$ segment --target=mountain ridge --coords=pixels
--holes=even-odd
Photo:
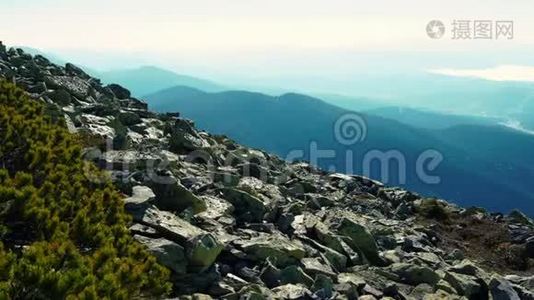
[[[168,70],[154,66],[142,66],[137,68],[99,72],[98,76],[106,83],[118,83],[130,89],[136,97],[142,97],[153,92],[179,85],[194,87],[204,90],[213,91],[219,91],[227,89],[211,81],[187,75],[178,74],[173,71]]]

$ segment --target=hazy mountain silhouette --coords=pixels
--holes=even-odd
[[[132,94],[139,97],[164,89],[179,85],[183,85],[192,87],[207,91],[220,91],[225,90],[225,88],[211,81],[190,76],[182,75],[176,73],[168,70],[152,66],[146,66],[133,69],[114,70],[100,73],[99,75],[103,82],[108,83],[118,83],[131,90]]]
[[[435,129],[444,129],[459,125],[482,125],[487,126],[499,124],[500,122],[504,122],[504,119],[484,117],[450,114],[446,114],[435,112],[426,111],[396,106],[398,107],[386,107],[369,110],[366,111],[367,113],[391,119],[393,119],[405,124],[420,128]]]

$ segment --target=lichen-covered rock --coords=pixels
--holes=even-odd
[[[193,225],[170,212],[160,210],[155,207],[137,207],[131,210],[134,221],[141,223],[154,228],[170,239],[179,243],[182,244],[193,238],[205,233],[203,230]]]
[[[147,203],[154,200],[156,196],[155,195],[151,189],[145,186],[134,186],[132,189],[132,196],[128,197],[129,198],[124,199],[125,203],[130,204],[138,205]]]
[[[424,266],[420,266],[406,263],[395,263],[388,268],[392,273],[397,275],[401,281],[412,285],[416,285],[424,283],[429,284],[433,286],[440,280],[440,276],[433,270],[429,268]]]
[[[172,270],[178,274],[185,274],[188,263],[185,254],[185,249],[178,244],[172,241],[162,238],[154,239],[145,237],[140,235],[136,235],[133,237],[144,245],[155,255],[159,262]]]
[[[275,299],[294,300],[302,299],[306,299],[311,296],[310,290],[305,287],[301,285],[289,284],[278,286],[272,290],[274,295]]]
[[[193,270],[197,272],[201,272],[205,270],[213,264],[217,257],[223,249],[223,245],[218,241],[210,234],[202,234],[193,238],[188,241],[188,257],[189,267]]]
[[[177,211],[179,212],[190,207],[194,213],[197,214],[205,211],[207,207],[204,201],[195,195],[181,184],[173,175],[166,176],[162,175],[160,179],[150,182],[156,196],[155,204],[159,207],[166,210]]]
[[[224,188],[222,192],[224,196],[235,208],[234,213],[236,218],[244,222],[261,222],[262,219],[267,210],[264,203],[258,198],[246,192],[237,189],[229,188]]]
[[[363,225],[356,222],[356,221],[346,217],[342,219],[341,223],[337,229],[340,234],[349,237],[347,243],[355,250],[359,251],[372,263],[376,265],[382,265],[383,263],[382,259],[379,256],[378,247],[375,240],[373,236],[367,228]]]
[[[281,235],[277,234],[278,235],[264,235],[248,240],[240,241],[236,243],[247,253],[249,258],[255,260],[263,261],[269,258],[276,266],[283,266],[296,263],[305,256],[306,253],[304,248],[300,242],[291,240]]]
[[[505,279],[494,276],[491,280],[489,284],[489,288],[491,295],[493,299],[512,300],[520,300],[518,293],[514,290],[511,284]]]
[[[460,295],[468,297],[468,298],[475,297],[478,295],[484,294],[483,292],[483,288],[476,278],[471,276],[466,275],[452,272],[446,272],[445,275],[444,280],[448,282],[456,291]]]

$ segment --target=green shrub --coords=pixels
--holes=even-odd
[[[129,215],[124,211],[121,197],[110,182],[93,182],[88,175],[101,174],[95,166],[81,159],[81,147],[78,138],[69,134],[66,129],[53,122],[44,113],[43,105],[28,98],[22,90],[9,83],[0,81],[0,193],[0,299],[36,298],[41,299],[105,298],[116,299],[127,299],[143,297],[157,297],[165,294],[171,289],[168,281],[169,271],[158,264],[153,256],[130,236],[127,227],[131,221]]]

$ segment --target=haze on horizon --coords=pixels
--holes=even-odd
[[[316,87],[323,92],[350,91],[349,86],[360,77],[369,78],[447,69],[449,74],[464,76],[457,69],[475,70],[469,74],[479,74],[476,70],[496,68],[503,65],[526,67],[534,66],[531,54],[534,47],[534,21],[529,14],[534,8],[534,3],[528,0],[504,1],[448,1],[446,5],[411,0],[401,2],[380,0],[371,2],[365,1],[335,0],[327,2],[318,0],[269,1],[249,0],[218,1],[214,0],[187,1],[156,0],[147,2],[138,0],[124,1],[35,0],[25,1],[5,0],[0,3],[0,39],[9,45],[19,45],[37,48],[88,67],[104,70],[150,65],[161,66],[179,73],[203,77],[227,84],[263,85],[299,90],[308,90]],[[446,26],[455,19],[482,20],[514,20],[514,40],[475,40],[459,41],[448,38],[433,40],[426,35],[425,27],[429,20],[442,20]]]

